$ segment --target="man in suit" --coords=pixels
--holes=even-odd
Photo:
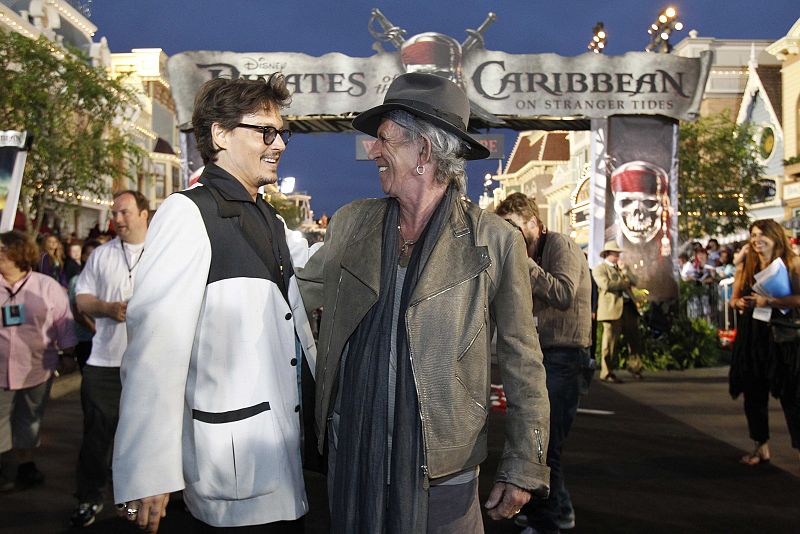
[[[170,196],[159,209],[147,238],[127,318],[129,338],[122,367],[123,388],[113,467],[115,502],[124,502],[128,519],[154,533],[165,513],[169,493],[183,490],[183,500],[196,520],[196,531],[207,532],[219,528],[251,526],[259,532],[302,533],[302,516],[309,510],[302,475],[299,379],[305,353],[312,373],[315,345],[292,269],[304,264],[310,251],[300,233],[289,231],[275,210],[258,193],[259,187],[277,181],[277,166],[291,134],[284,126],[279,110],[288,103],[289,93],[282,75],[273,75],[266,80],[212,79],[199,90],[192,121],[206,169],[194,188]]]
[[[598,288],[598,297],[597,320],[604,324],[601,345],[601,367],[600,380],[613,383],[622,382],[613,371],[616,366],[618,343],[621,335],[629,350],[627,366],[635,379],[642,379],[641,344],[638,329],[639,314],[632,296],[632,288],[637,284],[637,278],[620,262],[620,256],[623,251],[614,241],[608,241],[599,255],[605,260],[596,266],[592,273]]]

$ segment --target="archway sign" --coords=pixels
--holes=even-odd
[[[341,132],[351,130],[350,122],[359,112],[381,103],[391,80],[404,72],[430,72],[452,79],[463,87],[472,103],[471,129],[475,132],[488,128],[509,128],[519,130],[589,130],[593,131],[590,231],[590,261],[595,264],[603,242],[612,238],[631,251],[632,264],[645,276],[644,286],[650,285],[645,255],[658,254],[663,264],[653,276],[670,276],[676,238],[677,150],[677,121],[696,119],[711,63],[710,52],[695,58],[632,51],[620,57],[589,53],[571,57],[548,54],[513,54],[485,49],[484,34],[496,17],[492,12],[476,30],[467,30],[468,38],[461,43],[449,36],[429,31],[406,38],[406,31],[392,24],[379,10],[373,9],[368,28],[376,40],[370,57],[352,57],[334,52],[318,57],[289,52],[263,52],[247,53],[196,51],[177,54],[168,60],[168,72],[182,130],[189,131],[194,97],[201,84],[214,77],[264,77],[278,71],[284,74],[293,96],[285,117],[297,132]],[[651,163],[661,171],[629,171],[612,181],[612,173],[627,162]],[[193,137],[183,134],[182,154],[192,154]],[[202,163],[189,158],[185,166],[186,176]],[[652,195],[658,196],[660,209],[652,211]],[[674,297],[673,288],[661,293],[665,299]]]

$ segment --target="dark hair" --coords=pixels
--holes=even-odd
[[[6,248],[5,254],[20,270],[27,271],[34,269],[38,262],[39,258],[39,252],[35,242],[29,235],[17,230],[14,230],[0,234],[0,241]]]
[[[205,83],[200,89],[195,99],[192,123],[198,149],[205,165],[216,160],[216,154],[221,150],[214,145],[212,135],[212,124],[217,123],[226,130],[232,130],[240,123],[244,115],[261,111],[279,110],[289,105],[291,96],[283,75],[278,72],[267,77],[254,80],[240,78],[236,79],[216,78]]]
[[[97,248],[101,246],[102,244],[99,240],[95,239],[87,239],[82,245],[82,250],[88,248]]]
[[[137,207],[139,211],[148,211],[149,215],[149,201],[141,192],[133,190],[124,190],[118,192],[113,195],[114,200],[126,194],[132,195],[134,197]]]
[[[521,193],[517,192],[509,195],[499,204],[495,211],[498,216],[504,217],[513,214],[519,215],[526,222],[535,217],[538,223],[542,223],[535,200]]]
[[[687,253],[680,253],[678,257],[680,259],[687,261],[689,260],[689,257]]]

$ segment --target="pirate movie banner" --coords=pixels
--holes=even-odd
[[[605,128],[600,133],[605,142],[593,161],[600,166],[593,175],[596,183],[592,189],[594,211],[591,250],[593,264],[599,262],[599,253],[605,242],[614,241],[624,250],[622,260],[638,278],[637,287],[648,290],[648,298],[656,303],[678,299],[678,288],[675,268],[677,231],[678,122],[667,117],[653,116],[612,116],[606,121]]]
[[[22,181],[23,172],[31,139],[25,132],[17,131],[0,131],[0,210],[2,214],[0,221],[0,232],[6,232],[13,229],[16,216]]]
[[[698,58],[686,58],[668,54],[654,54],[631,52],[621,56],[588,53],[574,57],[565,57],[554,54],[517,55],[487,50],[476,50],[463,64],[470,100],[492,114],[503,116],[528,117],[574,117],[601,118],[613,115],[659,115],[679,119],[693,119],[699,116],[699,106],[710,68],[711,54],[706,54]]]
[[[317,57],[299,53],[246,53],[199,51],[179,53],[168,60],[168,72],[180,124],[190,123],[195,93],[205,81],[219,77],[256,79],[277,72],[283,73],[293,96],[286,114],[289,118],[339,116],[357,113],[380,104],[391,81],[404,72],[430,72],[452,79],[463,87],[473,105],[473,113],[482,111],[503,117],[527,118],[540,117],[571,117],[600,118],[612,115],[661,115],[677,119],[692,119],[698,116],[700,102],[710,66],[710,53],[695,58],[633,52],[614,57],[589,53],[573,57],[565,57],[552,54],[511,54],[474,47],[464,52],[457,41],[445,35],[429,32],[404,41],[397,52],[381,52],[361,59],[334,52]]]

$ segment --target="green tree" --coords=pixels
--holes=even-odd
[[[725,114],[716,114],[690,122],[681,123],[680,139],[679,188],[679,231],[683,240],[704,235],[715,236],[726,235],[748,227],[751,221],[744,205],[759,201],[762,190],[760,182],[764,167],[758,162],[758,149],[753,137],[752,126],[746,123],[738,125]]]
[[[92,67],[85,56],[78,51],[61,49],[43,37],[33,41],[17,33],[0,30],[0,125],[3,129],[26,130],[33,136],[33,144],[27,159],[20,198],[20,208],[28,221],[34,216],[36,221],[30,231],[35,234],[41,225],[46,207],[57,207],[56,199],[73,200],[79,195],[101,198],[108,195],[112,180],[136,173],[144,152],[134,141],[130,132],[123,127],[124,117],[130,118],[139,106],[137,96],[119,80],[111,79],[103,68]]]

